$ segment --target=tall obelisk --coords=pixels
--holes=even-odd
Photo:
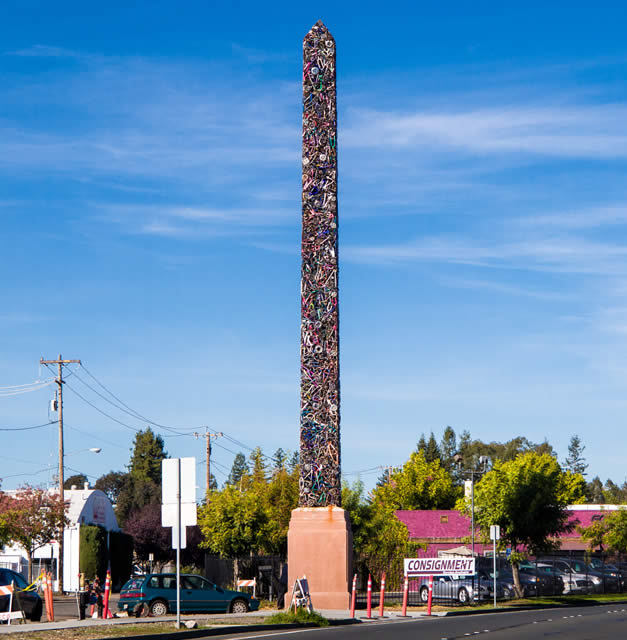
[[[293,511],[288,534],[288,559],[290,588],[295,579],[307,575],[314,606],[318,608],[344,608],[348,606],[349,580],[352,564],[352,536],[347,515],[341,508],[339,338],[338,284],[337,163],[336,48],[334,38],[320,20],[311,28],[303,43],[302,218],[301,325],[300,479],[299,484],[299,508]]]
[[[325,26],[319,21],[304,38],[302,170],[302,261],[301,284],[301,382],[300,481],[299,506],[341,505],[340,453],[339,324],[338,300],[337,201],[337,137],[335,41]]]

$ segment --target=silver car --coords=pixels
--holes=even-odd
[[[433,588],[432,599],[440,599],[455,600],[462,604],[466,604],[475,601],[487,600],[492,597],[493,592],[491,583],[484,579],[480,579],[476,575],[474,579],[467,576],[435,576],[433,582]],[[428,580],[424,579],[419,588],[420,599],[425,605],[428,601]]]

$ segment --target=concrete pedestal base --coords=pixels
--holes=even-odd
[[[343,509],[333,506],[326,507],[302,507],[293,510],[288,531],[288,592],[286,596],[286,607],[289,606],[289,600],[295,580],[306,575],[314,609],[348,609],[350,604],[350,581],[352,577],[352,532],[348,515]]]

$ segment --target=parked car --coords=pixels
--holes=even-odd
[[[605,591],[616,592],[620,591],[622,579],[620,571],[618,567],[610,563],[605,563],[601,560],[597,558],[592,558],[588,564],[592,570],[601,575],[605,586]]]
[[[468,576],[435,576],[433,582],[432,599],[443,599],[456,600],[462,604],[466,604],[470,602],[477,601],[486,600],[492,597],[492,586],[487,579],[480,579],[476,574],[474,579]],[[424,578],[419,585],[419,593],[421,602],[428,603],[428,579]]]
[[[9,586],[13,582],[15,585],[16,589],[20,590],[19,597],[25,614],[27,618],[34,622],[39,622],[41,618],[43,609],[41,599],[36,591],[20,591],[28,587],[28,584],[22,575],[9,569],[0,568],[0,586]],[[0,596],[0,612],[7,612],[9,608],[10,595]],[[19,606],[14,593],[12,608],[13,611],[19,611]]]
[[[523,597],[526,597],[538,595],[538,583],[535,576],[519,570],[519,578],[523,594]],[[508,598],[512,598],[516,596],[513,574],[509,569],[499,569],[497,572],[497,577],[503,585],[504,593],[504,597]]]
[[[580,574],[567,573],[554,566],[553,564],[537,562],[538,573],[545,573],[559,578],[561,582],[561,591],[555,593],[567,594],[587,593],[593,590],[593,582]]]
[[[588,581],[592,583],[591,589],[588,591],[599,593],[603,591],[603,576],[594,570],[584,562],[576,558],[566,557],[547,559],[544,562],[553,564],[556,568],[566,573],[571,574],[571,578],[575,578],[576,581]]]
[[[258,610],[260,601],[253,598],[247,593],[223,589],[201,576],[192,574],[181,574],[180,609],[182,613],[201,612],[221,612],[242,613]],[[125,583],[120,593],[118,609],[132,614],[140,611],[143,606],[147,607],[152,615],[159,616],[176,611],[176,574],[165,573],[159,574],[152,573],[145,576],[135,576]]]

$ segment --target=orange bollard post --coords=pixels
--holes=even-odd
[[[428,590],[428,608],[427,615],[431,617],[432,605],[433,581],[433,575],[429,575]]]
[[[353,618],[355,617],[356,595],[356,590],[357,574],[354,574],[354,576],[352,586],[352,595],[351,602],[350,617]]]
[[[402,612],[402,616],[405,617],[407,616],[408,590],[408,578],[409,577],[405,576],[403,592]]]
[[[47,587],[47,580],[46,573],[42,571],[41,578],[41,588],[43,592],[46,614],[47,621],[50,621],[49,603],[49,599]]]
[[[372,619],[372,581],[370,573],[368,577],[367,590],[367,619]]]
[[[114,615],[110,612],[109,607],[110,590],[111,582],[111,574],[110,570],[107,570],[105,584],[104,599],[103,618],[105,619],[114,617],[112,616]]]
[[[384,617],[384,610],[385,588],[385,582],[386,574],[387,573],[383,572],[381,582],[380,592],[379,609],[379,617]]]
[[[51,572],[48,572],[48,576],[47,585],[49,597],[50,621],[54,623],[54,606],[53,599],[52,580],[52,576]]]

